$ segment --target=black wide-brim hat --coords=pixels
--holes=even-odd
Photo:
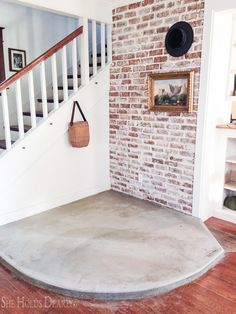
[[[192,45],[194,37],[193,29],[189,23],[182,21],[175,23],[169,30],[166,36],[165,43],[166,48],[168,53],[172,56],[177,57],[179,57],[187,53],[190,48]]]

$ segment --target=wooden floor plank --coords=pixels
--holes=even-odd
[[[218,266],[218,267],[213,269],[209,275],[215,278],[217,278],[218,281],[222,281],[223,280],[227,282],[231,285],[234,285],[236,290],[236,273],[234,269],[232,269],[231,265],[230,265],[226,263],[224,265],[223,263]],[[203,279],[207,278],[205,277],[201,278]]]
[[[205,223],[207,226],[211,228],[216,230],[223,231],[223,232],[231,234],[236,235],[236,224],[229,222],[225,221],[212,217],[205,222]]]
[[[197,281],[197,284],[204,288],[213,292],[219,296],[230,301],[235,303],[235,308],[236,306],[236,283],[234,284],[232,284],[224,280],[221,280],[220,282],[219,278],[211,275],[208,276]]]
[[[204,288],[199,285],[195,283],[192,283],[192,284],[188,286],[188,289],[184,289],[183,293],[186,298],[190,298],[193,303],[193,306],[200,309],[206,314],[210,313],[221,314],[226,312],[224,312],[227,308],[227,313],[236,313],[236,307],[234,303],[222,297],[219,297],[216,293]]]

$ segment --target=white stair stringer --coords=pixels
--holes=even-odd
[[[24,139],[15,143],[10,151],[0,155],[0,188],[1,192],[0,197],[0,225],[8,223],[52,208],[110,188],[109,169],[109,83],[109,66],[107,66],[95,75],[86,86],[80,87],[78,91],[70,95],[68,100],[63,102],[57,110],[53,110],[46,119],[42,119],[35,129],[28,131]],[[78,100],[90,125],[91,139],[88,147],[81,149],[72,148],[69,143],[67,134],[72,108],[72,104],[74,100]],[[60,163],[65,177],[69,173],[66,182],[60,182],[61,179],[59,169],[54,175],[53,182],[49,176],[53,169],[59,167]],[[35,176],[34,171],[41,159],[45,161],[42,175]],[[52,149],[58,145],[63,157],[58,154],[53,156]],[[46,160],[48,155],[56,161],[47,164]],[[31,197],[30,189],[41,190]],[[74,177],[73,170],[76,174],[79,166],[81,174],[77,174],[78,178]],[[24,188],[18,193],[19,185]],[[78,113],[76,119],[81,120]],[[87,170],[87,174],[83,172],[83,168]],[[65,167],[68,167],[68,171],[65,171]],[[100,175],[95,178],[96,174]],[[35,194],[33,190],[31,194]]]

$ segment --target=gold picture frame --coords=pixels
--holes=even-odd
[[[194,71],[186,71],[184,72],[180,72],[158,73],[149,75],[148,80],[148,105],[149,111],[166,112],[171,112],[175,113],[182,112],[192,112],[193,108],[193,87]]]

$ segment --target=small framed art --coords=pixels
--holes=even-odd
[[[148,106],[150,111],[167,112],[192,112],[193,100],[193,82],[194,74],[193,70],[188,72],[175,72],[155,74],[151,74],[148,78]]]
[[[10,48],[8,49],[9,59],[9,70],[13,72],[17,72],[23,69],[26,65],[26,51],[24,50]]]

